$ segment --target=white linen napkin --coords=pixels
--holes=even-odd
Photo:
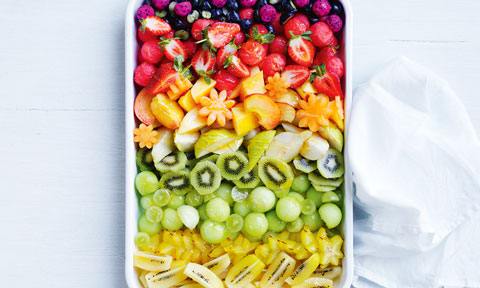
[[[354,227],[355,287],[438,287],[443,286],[466,287],[480,287],[480,144],[464,107],[445,81],[426,69],[405,58],[399,58],[391,63],[368,82],[357,89],[353,102],[347,144],[356,190],[354,200],[355,214]]]

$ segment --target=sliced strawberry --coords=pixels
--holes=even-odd
[[[273,76],[275,73],[280,72],[285,68],[286,64],[286,57],[283,55],[278,53],[274,53],[267,56],[262,66],[263,73],[266,80],[268,76]]]
[[[186,52],[184,44],[178,39],[172,38],[167,39],[163,38],[160,39],[163,41],[159,42],[159,44],[164,50],[166,58],[170,60],[170,61],[174,61],[175,57],[182,56],[185,61],[186,57]]]
[[[241,31],[239,24],[233,23],[217,22],[212,25],[208,30],[208,40],[211,45],[215,48],[221,48],[228,44],[235,36],[239,32]]]
[[[285,36],[289,39],[294,35],[300,35],[306,32],[310,27],[308,17],[302,14],[298,14],[295,16],[286,23],[284,29]]]
[[[161,61],[164,55],[164,51],[163,51],[159,48],[157,44],[158,40],[151,40],[153,41],[148,41],[143,44],[141,48],[139,53],[144,61],[152,64],[156,64],[160,61]]]
[[[214,78],[216,82],[215,87],[217,90],[221,91],[223,90],[230,91],[236,88],[239,83],[240,82],[238,78],[234,76],[225,70],[221,70],[216,73],[216,74]]]
[[[340,96],[343,100],[343,93],[341,88],[341,84],[339,78],[335,74],[327,72],[325,68],[325,64],[320,66],[314,66],[316,71],[311,75],[311,80],[313,77],[313,85],[318,92],[323,93],[329,96],[329,98],[333,100],[336,96]]]
[[[136,84],[143,87],[147,85],[149,81],[155,73],[156,71],[156,67],[150,63],[144,62],[135,69],[134,74],[134,80]]]
[[[140,40],[140,41],[145,43],[146,42],[152,40],[157,40],[158,42],[158,37],[144,29],[142,29],[142,26],[139,26],[137,32],[138,37]]]
[[[153,15],[149,15],[151,16],[148,16],[142,21],[142,25],[141,29],[152,34],[156,36],[159,36],[167,33],[171,31],[172,31],[172,29],[169,23],[164,20],[163,19]]]
[[[313,65],[322,65],[322,64],[327,62],[327,60],[335,55],[337,51],[337,47],[330,45],[327,46],[322,48],[316,53],[313,63]]]
[[[224,47],[218,50],[217,55],[217,68],[223,68],[225,60],[229,57],[228,56],[232,55],[236,53],[238,49],[238,47],[237,45],[230,42],[229,44],[228,44]]]
[[[240,49],[238,54],[243,63],[244,63],[251,66],[256,66],[260,64],[265,59],[267,52],[265,48],[261,43],[256,41],[256,40],[251,39],[244,43]]]
[[[161,65],[157,70],[152,78],[146,86],[146,90],[151,94],[155,94],[155,95],[159,93],[166,92],[175,81],[180,78],[179,72],[174,69],[174,64],[170,62]]]
[[[308,36],[310,34],[309,31],[300,35],[293,35],[289,42],[289,45],[287,50],[289,55],[297,64],[302,65],[307,67],[312,65],[315,53],[315,47],[311,42]]]
[[[224,68],[227,68],[227,71],[233,75],[240,78],[245,78],[250,76],[250,71],[248,67],[241,61],[239,57],[235,54],[228,57],[224,64]]]
[[[213,57],[211,52],[207,48],[207,50],[200,48],[195,54],[192,59],[191,63],[193,68],[197,73],[199,72],[203,72],[205,73],[209,71],[213,71],[216,62],[216,58]]]
[[[147,125],[149,125],[153,124],[156,120],[156,119],[153,113],[151,112],[150,105],[155,95],[147,92],[146,89],[142,89],[138,94],[135,99],[134,106],[134,111],[137,118],[143,123]]]
[[[282,76],[286,76],[288,84],[289,82],[290,84],[290,88],[295,88],[299,87],[309,78],[310,74],[310,72],[308,68],[304,66],[296,65],[289,65],[287,66],[286,66],[282,73]]]
[[[191,30],[191,34],[193,38],[193,39],[197,40],[197,41],[202,39],[203,38],[202,31],[209,25],[211,25],[216,22],[214,20],[204,19],[197,19],[192,26]]]
[[[191,39],[189,39],[183,42],[185,48],[186,58],[187,59],[191,58],[195,53],[197,51],[198,45]]]

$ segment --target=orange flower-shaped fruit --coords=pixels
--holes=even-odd
[[[290,83],[287,82],[286,76],[280,76],[280,74],[276,72],[274,76],[269,76],[267,80],[268,82],[266,86],[265,87],[266,90],[268,90],[268,95],[274,100],[279,98],[288,93],[287,87],[288,88],[290,87]]]
[[[134,142],[138,142],[140,147],[141,148],[146,147],[148,148],[152,148],[154,144],[155,144],[159,141],[158,136],[159,135],[157,131],[153,130],[154,126],[152,125],[146,126],[146,125],[142,123],[138,128],[134,129],[133,134],[134,132]]]
[[[336,101],[330,101],[329,103],[329,98],[324,96],[316,96],[312,95],[308,97],[308,102],[303,100],[299,101],[300,108],[297,112],[297,115],[300,119],[299,123],[299,127],[308,127],[312,132],[316,132],[322,126],[326,126],[330,123],[329,119],[338,114],[338,107]]]
[[[207,125],[212,125],[216,121],[221,127],[225,126],[226,120],[232,119],[233,115],[231,109],[235,104],[235,100],[226,100],[227,96],[227,91],[221,91],[219,95],[215,89],[212,89],[210,93],[210,97],[205,96],[200,99],[200,103],[203,107],[200,109],[199,114],[200,116],[207,117]]]

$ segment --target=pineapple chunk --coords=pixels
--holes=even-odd
[[[259,67],[260,66],[255,66],[250,68],[250,72],[251,74],[249,75],[254,75],[260,72],[261,71]]]
[[[264,79],[263,75],[263,71],[260,71],[260,72],[242,81],[240,95],[243,97],[247,97],[248,95],[255,94],[263,94],[266,92],[265,87]]]
[[[298,93],[302,98],[302,99],[306,99],[306,98],[308,94],[312,94],[316,95],[318,93],[310,81],[305,81],[303,85],[297,88],[296,90]]]
[[[241,103],[232,108],[233,118],[233,122],[234,128],[238,136],[239,135],[243,135],[256,128],[259,126],[258,120],[254,113],[249,112],[245,111],[243,103]]]
[[[209,94],[211,90],[215,87],[216,81],[212,79],[209,84],[207,83],[203,77],[196,81],[191,90],[192,97],[195,102],[195,103],[199,103],[201,98]]]
[[[189,91],[178,100],[179,105],[186,111],[188,112],[192,110],[195,106],[196,105],[192,97],[192,94],[190,89]]]

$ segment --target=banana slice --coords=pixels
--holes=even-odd
[[[274,260],[265,273],[262,278],[260,282],[260,287],[264,287],[275,288],[281,287],[287,277],[292,273],[295,268],[295,260],[284,252],[281,252],[279,256]]]
[[[188,276],[183,273],[185,266],[165,272],[151,272],[147,274],[145,278],[149,288],[160,288],[171,287],[185,280]]]
[[[181,288],[201,288],[205,287],[200,284],[196,283],[197,284],[188,284],[180,286],[178,287]]]
[[[225,254],[212,260],[202,265],[205,267],[209,269],[215,274],[219,277],[223,271],[224,272],[230,264],[231,262],[230,257],[227,255],[229,254]]]
[[[335,267],[331,267],[320,269],[315,270],[311,276],[313,277],[326,278],[332,280],[340,276],[342,272],[342,267],[337,266]]]
[[[320,263],[320,256],[316,253],[311,256],[298,267],[286,280],[287,283],[292,286],[297,285],[301,283],[310,277],[311,274],[316,270]]]
[[[334,288],[333,281],[329,279],[323,278],[311,278],[298,285],[293,286],[292,288]]]
[[[264,269],[265,265],[256,255],[250,254],[241,260],[230,269],[225,280],[225,284],[230,288],[239,288],[243,287],[257,278]]]
[[[193,263],[188,263],[183,273],[197,282],[203,286],[209,288],[222,288],[224,287],[222,282],[215,273],[214,273],[209,269],[199,264]]]
[[[145,277],[148,273],[148,271],[143,270],[140,274],[138,278],[139,278],[139,282],[141,283],[142,287],[148,287],[147,284]]]
[[[160,256],[144,252],[138,251],[134,253],[134,258],[133,260],[134,266],[148,271],[157,271],[157,272],[169,270],[173,259],[171,256]]]

